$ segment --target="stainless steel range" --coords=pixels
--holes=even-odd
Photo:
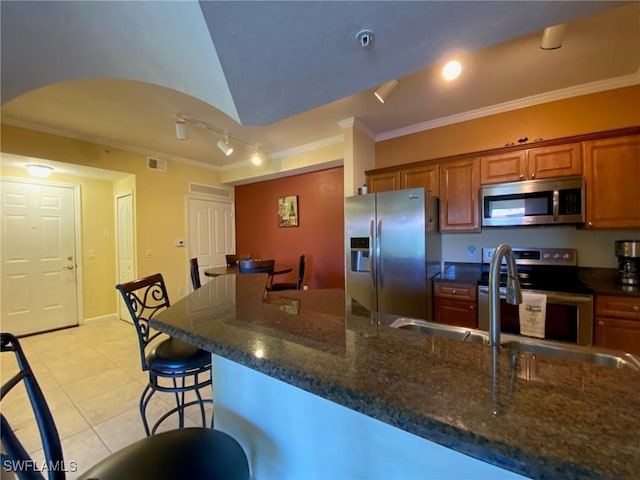
[[[577,254],[576,249],[557,248],[512,248],[515,254],[519,280],[523,292],[539,293],[546,295],[545,339],[561,341],[583,345],[593,345],[593,291],[578,279]],[[478,284],[478,328],[489,331],[489,300],[488,287],[489,265],[495,248],[482,248],[482,277]],[[501,277],[500,301],[501,332],[520,335],[519,307],[508,304],[505,300],[505,291],[503,279]]]

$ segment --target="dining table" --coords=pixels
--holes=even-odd
[[[204,275],[210,277],[216,277],[224,275],[235,274],[239,273],[238,265],[237,264],[233,265],[229,265],[217,267],[212,268],[204,270]],[[272,275],[278,275],[290,273],[293,269],[292,266],[280,264],[275,264],[274,269]]]

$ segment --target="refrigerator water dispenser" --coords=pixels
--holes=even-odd
[[[370,259],[369,237],[350,237],[351,259],[351,271],[356,272],[368,272],[371,270]]]

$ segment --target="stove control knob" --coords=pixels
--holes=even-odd
[[[564,253],[562,256],[563,259],[568,260],[570,257],[569,253]]]
[[[556,260],[560,258],[560,254],[559,253],[555,253],[553,256],[554,259]]]
[[[543,256],[543,257],[545,260],[550,258],[551,256],[552,255],[548,253],[544,253]]]

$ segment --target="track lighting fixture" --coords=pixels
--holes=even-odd
[[[262,159],[258,152],[258,145],[251,143],[233,135],[229,135],[227,131],[215,127],[205,122],[186,115],[179,113],[176,116],[175,128],[176,126],[176,137],[180,140],[184,140],[188,139],[187,124],[194,125],[216,133],[220,135],[224,136],[224,140],[219,140],[216,144],[219,149],[227,156],[233,155],[234,150],[233,146],[228,142],[231,138],[234,142],[239,142],[253,148],[254,152],[252,155],[251,160],[253,164],[258,165],[262,163]]]
[[[566,24],[558,24],[544,29],[542,38],[540,46],[541,49],[548,50],[558,49],[558,48],[562,47],[566,30]]]
[[[398,84],[398,80],[394,79],[385,83],[378,88],[374,93],[376,97],[381,103],[385,103],[386,99],[396,87]]]
[[[230,156],[233,152],[234,149],[228,143],[228,136],[226,133],[224,141],[220,139],[217,143],[218,148],[227,156]]]

